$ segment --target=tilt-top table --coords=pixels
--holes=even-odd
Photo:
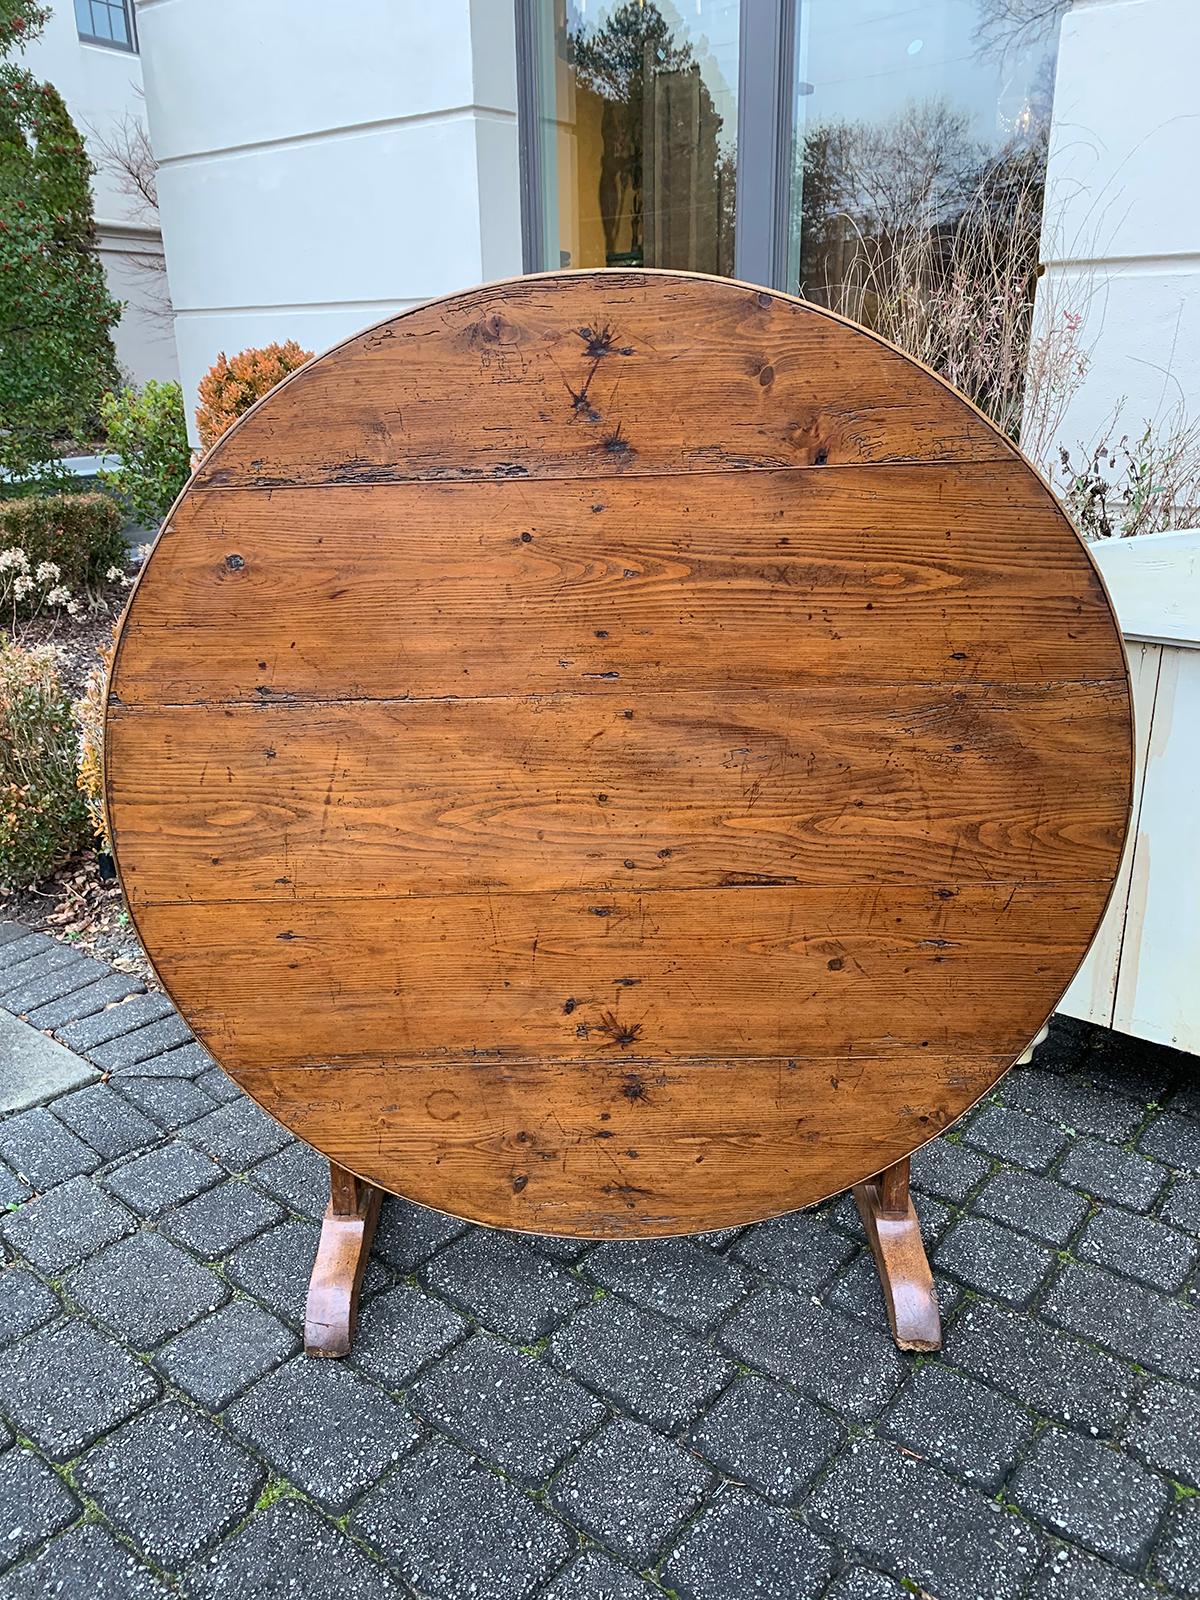
[[[642,270],[527,277],[399,314],[310,363],[258,405],[208,454],[170,515],[136,586],[117,646],[107,710],[107,804],[131,916],[163,984],[208,1050],[265,1109],[331,1159],[333,1190],[309,1298],[308,1348],[345,1352],[381,1190],[495,1226],[594,1237],[668,1235],[747,1224],[854,1186],[901,1343],[930,1349],[940,1338],[936,1304],[907,1185],[909,1155],[979,1098],[1027,1046],[1070,980],[1095,930],[1119,864],[1131,793],[1130,706],[1123,647],[1097,571],[1050,493],[1010,443],[950,387],[868,332],[790,297],[719,279]]]

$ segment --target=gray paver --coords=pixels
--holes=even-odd
[[[1194,1497],[1183,1501],[1174,1508],[1155,1558],[1155,1568],[1158,1574],[1179,1593],[1189,1596],[1200,1596],[1200,1500]]]
[[[245,1515],[253,1504],[264,1477],[261,1467],[223,1432],[191,1409],[171,1400],[128,1423],[93,1447],[76,1467],[77,1482],[96,1500],[113,1525],[128,1535],[141,1552],[167,1571],[177,1571]]]
[[[140,1056],[135,1060],[127,1058],[113,1066],[113,1071],[122,1076],[202,1078],[213,1066],[212,1058],[188,1033],[186,1040],[150,1056]],[[142,1036],[130,1036],[131,1047],[134,1039]],[[166,1027],[166,1021],[156,1026]],[[153,1031],[148,1029],[147,1035]]]
[[[233,1398],[294,1354],[300,1343],[298,1335],[252,1301],[238,1298],[223,1305],[166,1343],[154,1356],[154,1364],[168,1381],[210,1411],[221,1411]]]
[[[1066,1134],[1037,1118],[1007,1107],[993,1105],[983,1108],[968,1123],[963,1136],[965,1142],[1001,1159],[1041,1172],[1045,1172],[1069,1142]]]
[[[190,1030],[178,1014],[174,1013],[154,1022],[92,1047],[89,1051],[90,1059],[108,1071],[120,1072],[190,1041],[192,1037]]]
[[[285,1213],[278,1204],[245,1182],[229,1179],[163,1216],[158,1223],[161,1233],[207,1260],[213,1261],[237,1248],[283,1218]]]
[[[1164,1220],[1173,1225],[1195,1233],[1200,1233],[1200,1177],[1179,1179],[1174,1183],[1161,1208],[1161,1214]]]
[[[1129,1138],[1143,1121],[1144,1107],[1125,1096],[1116,1094],[1082,1074],[1062,1074],[1039,1071],[1036,1067],[1026,1067],[1010,1074],[1004,1081],[1002,1089],[1005,1104],[1028,1109],[1074,1131],[1106,1138],[1118,1143]]]
[[[1170,1292],[1180,1289],[1188,1279],[1200,1254],[1200,1240],[1153,1219],[1108,1207],[1092,1218],[1079,1239],[1075,1252],[1079,1257],[1099,1263],[1124,1276],[1133,1277],[1155,1288]]]
[[[75,1520],[82,1507],[58,1475],[30,1451],[17,1447],[0,1454],[0,1564],[0,1571],[52,1534]]]
[[[98,1525],[81,1524],[60,1535],[34,1558],[8,1573],[0,1585],[0,1600],[76,1600],[77,1596],[92,1600],[169,1600],[172,1592],[134,1555]]]
[[[411,1284],[401,1285],[375,1296],[361,1309],[352,1357],[353,1363],[389,1390],[401,1390],[425,1368],[459,1341],[468,1332],[468,1324],[459,1314]]]
[[[832,1230],[822,1215],[811,1212],[795,1212],[757,1225],[747,1230],[734,1245],[732,1254],[745,1265],[802,1291],[816,1291],[829,1282],[855,1253],[856,1245]]]
[[[643,1425],[626,1418],[616,1418],[605,1426],[556,1477],[548,1492],[548,1501],[570,1522],[640,1569],[665,1547],[681,1524],[697,1509],[713,1481],[711,1473],[689,1452]]]
[[[525,1600],[563,1564],[576,1546],[576,1539],[564,1526],[449,1442],[438,1439],[412,1455],[362,1500],[351,1517],[350,1529],[383,1555],[421,1595],[438,1600]]]
[[[0,1348],[4,1348],[15,1340],[52,1320],[62,1312],[62,1305],[55,1293],[23,1266],[13,1265],[0,1274]]]
[[[69,1460],[87,1444],[138,1411],[158,1395],[159,1385],[153,1374],[110,1339],[80,1321],[66,1320],[39,1329],[0,1353],[0,1406],[17,1428],[57,1461]]]
[[[78,953],[72,952],[74,958],[55,967],[41,976],[32,978],[18,988],[7,990],[1,998],[5,1008],[16,1015],[26,1017],[37,1026],[45,1026],[35,1021],[33,1014],[41,1009],[65,998],[108,977],[109,969],[102,963]]]
[[[991,1491],[996,1491],[1035,1432],[1034,1420],[1019,1406],[972,1379],[930,1362],[915,1372],[878,1424],[878,1431],[896,1439],[937,1466]]]
[[[70,1048],[85,1054],[119,1036],[160,1019],[176,1015],[174,1006],[164,994],[143,993],[107,1007],[103,1010],[80,1020],[66,1024],[59,1029],[59,1038]]]
[[[120,973],[110,973],[105,969],[108,975],[82,989],[75,990],[59,999],[31,1010],[27,1018],[37,1028],[59,1030],[68,1024],[97,1014],[110,1005],[133,995],[144,993],[144,984],[135,977]]]
[[[474,1453],[494,1462],[511,1478],[537,1488],[605,1419],[608,1409],[592,1394],[531,1355],[519,1352],[488,1334],[477,1333],[416,1383],[407,1396],[411,1412]]]
[[[750,1594],[765,1600],[811,1600],[833,1567],[833,1550],[809,1530],[777,1509],[765,1506],[748,1494],[728,1491],[695,1520],[663,1567],[663,1580],[684,1600],[743,1600]]]
[[[187,1079],[144,1078],[126,1075],[112,1079],[114,1089],[164,1130],[177,1131],[209,1113],[215,1108],[216,1102],[195,1083]]]
[[[186,1141],[200,1147],[233,1172],[244,1172],[262,1158],[280,1149],[292,1139],[285,1129],[247,1098],[243,1097],[218,1108],[203,1117],[188,1124],[183,1135]]]
[[[104,1083],[96,1083],[65,1095],[54,1102],[53,1115],[82,1139],[106,1161],[112,1161],[155,1142],[160,1137],[158,1127]]]
[[[1183,1172],[1193,1174],[1200,1168],[1200,1123],[1192,1118],[1169,1110],[1151,1121],[1138,1139],[1139,1147],[1145,1154]]]
[[[187,1572],[186,1589],[190,1600],[270,1600],[288,1595],[300,1600],[405,1600],[403,1588],[350,1538],[317,1514],[312,1508],[293,1498],[284,1498],[256,1515],[206,1560]]]
[[[192,1198],[220,1181],[224,1176],[224,1170],[208,1156],[178,1141],[171,1141],[108,1172],[102,1179],[108,1190],[143,1217],[154,1217],[169,1207]]]
[[[516,1237],[490,1230],[475,1229],[435,1255],[422,1271],[422,1279],[437,1292],[474,1315],[481,1323],[517,1343],[531,1343],[549,1334],[575,1310],[590,1299],[590,1290],[567,1272]]]
[[[5,1238],[36,1267],[50,1275],[61,1273],[134,1229],[135,1220],[124,1206],[107,1196],[84,1177],[76,1177],[26,1204],[6,1218],[1,1226]]]
[[[0,1005],[12,1012],[20,1009],[19,999],[28,986],[79,960],[78,952],[63,944],[51,941],[50,946],[20,962],[7,964],[0,972]],[[14,944],[4,947],[5,951],[16,949]]]
[[[845,1441],[845,1428],[813,1402],[753,1373],[737,1377],[692,1430],[693,1447],[725,1476],[751,1487],[770,1500],[784,1504],[797,1503],[817,1473]]]
[[[1005,1170],[994,1175],[975,1199],[972,1208],[982,1216],[1008,1225],[1052,1245],[1064,1245],[1088,1213],[1088,1201],[1086,1197],[1043,1176],[1029,1172]]]
[[[411,1272],[443,1246],[467,1231],[468,1223],[396,1197],[387,1197],[383,1204],[375,1238],[374,1254],[389,1265],[403,1272]]]
[[[98,1074],[88,1064],[27,1023],[0,1009],[0,1114],[24,1110],[63,1092],[94,1080]],[[13,1166],[18,1167],[0,1139],[0,1149]]]
[[[961,1203],[986,1179],[991,1169],[991,1163],[986,1156],[959,1143],[940,1137],[924,1146],[913,1155],[911,1163],[911,1182],[916,1189],[947,1201]]]
[[[248,1176],[254,1184],[293,1211],[303,1216],[315,1219],[322,1218],[329,1200],[330,1188],[328,1161],[307,1145],[297,1140],[250,1168]]]
[[[605,1553],[591,1548],[582,1553],[556,1576],[547,1588],[539,1592],[539,1600],[661,1600],[662,1591],[644,1582]]]
[[[1072,1264],[1065,1267],[1043,1298],[1041,1308],[1044,1317],[1115,1353],[1162,1374],[1193,1385],[1200,1383],[1200,1317],[1193,1308],[1161,1295],[1129,1279],[1122,1279],[1099,1267]]]
[[[932,1257],[933,1262],[971,1288],[1003,1298],[1018,1306],[1028,1304],[1058,1263],[1053,1250],[982,1217],[963,1215],[938,1245]]]
[[[1029,1600],[1161,1600],[1162,1592],[1123,1572],[1087,1552],[1071,1546],[1059,1546],[1047,1556],[1029,1592]]]
[[[1148,1209],[1160,1193],[1168,1177],[1167,1169],[1135,1151],[1128,1151],[1098,1139],[1087,1137],[1074,1140],[1056,1171],[1059,1181],[1073,1185],[1089,1196],[1140,1211]]]
[[[610,1241],[589,1252],[584,1270],[590,1279],[702,1334],[724,1318],[750,1291],[753,1281],[740,1267],[691,1239]]]
[[[316,1254],[319,1232],[316,1224],[290,1219],[269,1229],[238,1249],[224,1265],[229,1279],[259,1300],[290,1326],[302,1328],[308,1284]]]
[[[1124,1435],[1125,1443],[1142,1461],[1176,1481],[1200,1490],[1200,1397],[1195,1392],[1175,1384],[1160,1381],[1149,1383],[1140,1395]]]
[[[74,1177],[93,1171],[100,1163],[100,1158],[92,1148],[57,1120],[47,1108],[38,1105],[0,1123],[0,1155],[9,1167],[38,1191],[45,1191]],[[64,1089],[75,1085],[63,1083]]]
[[[737,1358],[799,1388],[846,1417],[862,1422],[877,1415],[904,1377],[905,1367],[886,1329],[870,1327],[827,1306],[814,1304],[781,1288],[768,1287],[755,1295],[734,1315],[721,1334],[721,1345]]]
[[[1024,1510],[1065,1537],[1132,1570],[1142,1564],[1171,1495],[1166,1482],[1104,1443],[1052,1428],[1041,1435],[1015,1477],[1009,1491],[1012,1499]]]
[[[417,1442],[421,1431],[406,1411],[346,1364],[298,1357],[260,1381],[230,1407],[225,1420],[232,1431],[262,1454],[281,1475],[321,1504],[337,1512],[345,1511],[354,1498]]]
[[[68,1294],[101,1324],[138,1350],[150,1350],[223,1302],[230,1292],[221,1279],[155,1233],[139,1232],[112,1245],[80,1267],[67,1282]]]
[[[1042,1539],[1036,1530],[1013,1515],[997,1508],[982,1492],[959,1484],[928,1465],[914,1461],[883,1441],[863,1441],[836,1463],[807,1504],[815,1523],[886,1567],[893,1567],[943,1600],[1017,1600],[1040,1555]]]
[[[825,1593],[822,1600],[909,1600],[911,1591],[886,1575],[861,1567],[855,1567],[842,1572]]]
[[[733,1375],[733,1367],[688,1331],[609,1295],[583,1309],[553,1337],[550,1348],[554,1362],[588,1386],[604,1394],[641,1419],[668,1432],[690,1420],[706,1401],[716,1396]]]

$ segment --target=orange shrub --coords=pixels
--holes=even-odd
[[[202,446],[207,450],[255,402],[274,388],[280,381],[310,358],[312,352],[303,350],[295,340],[259,348],[250,348],[229,359],[223,351],[198,386],[199,403],[196,419]]]

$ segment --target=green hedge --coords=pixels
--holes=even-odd
[[[60,581],[74,592],[92,588],[103,582],[111,567],[125,568],[127,553],[120,510],[109,496],[95,492],[86,494],[34,496],[0,502],[0,550],[16,546],[24,551],[32,570],[42,561],[53,561],[60,569]]]

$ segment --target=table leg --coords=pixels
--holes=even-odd
[[[359,1292],[369,1258],[382,1198],[382,1191],[330,1161],[331,1197],[324,1219],[307,1297],[305,1325],[305,1351],[309,1356],[339,1357],[350,1353],[356,1321]]]
[[[880,1277],[893,1337],[900,1348],[923,1351],[937,1350],[941,1342],[941,1323],[932,1277],[909,1191],[909,1158],[905,1158],[867,1181],[853,1186],[853,1194]]]

